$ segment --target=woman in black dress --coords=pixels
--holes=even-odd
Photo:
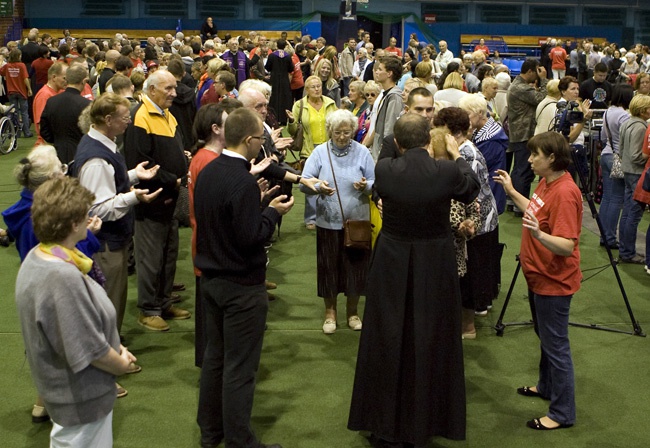
[[[426,119],[414,114],[406,114],[397,121],[393,132],[403,156],[394,159],[388,158],[378,161],[375,172],[375,188],[383,202],[383,226],[376,243],[369,271],[363,331],[361,335],[348,429],[371,431],[377,446],[400,447],[426,444],[431,437],[438,435],[457,440],[465,439],[465,393],[461,330],[461,306],[454,243],[449,221],[451,198],[467,204],[477,197],[480,187],[479,181],[469,165],[460,155],[456,141],[452,137],[447,138],[448,151],[454,161],[431,159],[426,149],[429,143],[429,124]]]

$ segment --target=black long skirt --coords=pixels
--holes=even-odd
[[[334,298],[340,293],[353,297],[365,295],[365,291],[370,255],[370,250],[344,248],[344,231],[327,229],[317,226],[317,293],[320,298]]]
[[[393,238],[382,231],[379,236],[373,253],[369,271],[363,329],[360,342],[348,428],[356,431],[367,430],[387,441],[424,445],[432,437],[437,435],[456,440],[464,440],[466,433],[466,414],[464,372],[461,333],[461,307],[454,245],[451,236],[427,241],[406,241]]]

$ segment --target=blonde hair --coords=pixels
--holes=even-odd
[[[452,88],[459,89],[457,90],[462,90],[463,86],[463,81],[461,75],[457,72],[451,72],[447,77],[444,82],[443,89]]]
[[[551,97],[559,99],[561,95],[561,93],[559,89],[559,84],[560,80],[558,79],[553,79],[547,83],[546,89],[547,91],[547,95]]]
[[[207,70],[208,76],[213,77],[220,71],[224,69],[227,65],[227,64],[223,59],[219,58],[213,58],[208,61],[207,66]]]
[[[432,158],[437,159],[448,160],[449,158],[446,147],[446,135],[450,135],[450,130],[445,126],[440,127],[435,127],[431,129],[430,134],[431,139],[430,144],[428,148],[429,153]]]
[[[639,117],[642,112],[650,107],[650,96],[644,95],[635,95],[631,101],[629,106],[629,110],[632,116]]]

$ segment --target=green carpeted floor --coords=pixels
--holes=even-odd
[[[464,342],[467,395],[467,440],[459,443],[434,438],[431,447],[646,447],[650,445],[647,416],[650,412],[648,364],[650,349],[648,338],[571,327],[571,341],[575,365],[578,421],[572,429],[538,433],[525,427],[525,421],[545,414],[547,402],[517,395],[515,387],[535,384],[539,351],[538,342],[531,326],[507,327],[503,337],[497,337],[492,327],[496,322],[516,266],[515,257],[519,248],[520,220],[507,213],[501,217],[501,239],[508,244],[503,259],[503,289],[490,315],[477,319],[479,339]],[[299,202],[283,222],[281,239],[271,249],[268,279],[279,284],[276,302],[271,302],[253,413],[253,425],[261,441],[280,443],[286,448],[368,447],[366,439],[346,427],[359,335],[342,326],[332,337],[321,334],[323,304],[315,295],[315,234],[302,227],[302,199],[297,191]],[[200,438],[196,418],[199,370],[194,367],[194,320],[172,322],[169,333],[152,333],[137,325],[135,278],[131,276],[128,307],[123,329],[127,344],[138,358],[143,372],[119,379],[130,394],[116,403],[114,414],[115,447],[196,447]],[[0,448],[47,447],[50,424],[33,425],[29,417],[35,394],[26,362],[13,296],[15,277],[19,263],[14,246],[0,249],[0,382],[3,394],[0,403]],[[619,330],[632,331],[631,323],[611,267],[585,282],[573,302],[572,322],[606,325]],[[650,331],[650,278],[640,266],[622,265],[619,270],[633,311],[644,330]],[[15,163],[26,154],[30,140],[21,140],[21,150],[0,158],[0,210],[16,202],[19,190],[10,174]],[[188,286],[180,306],[194,309],[194,281],[189,248],[189,229],[182,229],[177,278]],[[598,237],[585,228],[581,241],[584,271],[609,265],[605,251],[598,247]],[[525,283],[520,275],[506,315],[505,322],[529,320]],[[650,217],[646,213],[639,229],[644,233]]]

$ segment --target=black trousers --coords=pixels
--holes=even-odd
[[[201,280],[201,293],[203,297],[205,326],[207,341],[201,374],[198,413],[197,421],[201,430],[201,443],[217,445],[225,439],[225,448],[257,448],[259,444],[250,426],[250,422],[255,386],[255,377],[259,364],[268,307],[268,301],[265,284],[247,286],[217,278],[208,279],[204,276]]]

